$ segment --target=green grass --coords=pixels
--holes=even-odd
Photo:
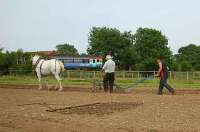
[[[38,81],[36,77],[37,76],[26,76],[19,75],[15,76],[0,76],[0,85],[4,84],[15,85],[38,85]],[[140,80],[138,79],[116,79],[116,83],[123,87],[127,87],[132,85],[136,87],[147,87],[157,88],[159,84],[159,80],[157,79],[151,80],[147,80],[142,83],[140,83],[136,86],[134,84]],[[200,88],[200,80],[186,80],[176,79],[172,79],[168,81],[170,85],[176,88]],[[62,82],[64,86],[72,86],[87,87],[92,86],[93,79],[89,78],[84,79],[74,78],[73,79],[63,78],[63,82]],[[46,77],[46,79],[50,85],[54,85],[56,84],[56,80],[51,76],[50,77]],[[99,79],[97,80],[101,80],[103,79]]]
[[[21,76],[1,76],[0,79],[0,85],[2,84],[17,85],[38,85],[38,81],[36,77],[30,76],[23,76],[19,75]],[[90,85],[90,82],[86,80],[80,79],[65,79],[67,78],[63,79],[63,82],[62,82],[64,86],[67,85]],[[48,84],[53,85],[55,85],[57,82],[54,78],[50,76],[51,77],[46,77],[41,79],[44,84],[45,80],[47,80]]]

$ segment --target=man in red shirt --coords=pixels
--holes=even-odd
[[[159,76],[160,78],[160,83],[158,91],[158,94],[161,95],[162,93],[163,88],[166,87],[170,93],[171,92],[173,95],[175,92],[175,90],[167,83],[168,75],[168,67],[166,63],[160,58],[159,58],[156,60],[159,66],[159,68],[158,72],[156,76]]]

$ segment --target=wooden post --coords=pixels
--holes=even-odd
[[[172,79],[172,72],[170,70],[169,74],[170,72],[170,79]]]
[[[123,71],[123,79],[125,79],[125,71]]]
[[[187,80],[189,80],[189,72],[187,72]]]
[[[67,78],[70,78],[70,73],[68,69],[67,72]]]
[[[95,78],[96,77],[95,72],[94,70],[93,74],[93,78]]]

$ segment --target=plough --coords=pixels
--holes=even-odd
[[[114,92],[119,93],[128,93],[132,92],[135,87],[140,84],[147,80],[155,79],[154,78],[154,76],[148,76],[150,77],[146,77],[139,80],[128,86],[124,87],[118,84],[114,83],[114,88],[113,86]],[[103,81],[99,79],[94,79],[93,82],[93,86],[92,91],[95,92],[103,90]]]

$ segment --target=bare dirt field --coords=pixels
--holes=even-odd
[[[132,93],[124,94],[116,93],[112,94],[100,92],[96,93],[92,92],[88,89],[80,89],[73,90],[69,88],[62,92],[45,90],[39,91],[35,88],[11,88],[2,86],[0,89],[0,132],[138,132],[142,131],[149,132],[166,132],[170,131],[185,132],[196,132],[200,131],[200,90],[191,90],[187,89],[177,90],[177,95],[169,95],[168,93],[163,95],[156,95],[156,90],[136,90]]]

